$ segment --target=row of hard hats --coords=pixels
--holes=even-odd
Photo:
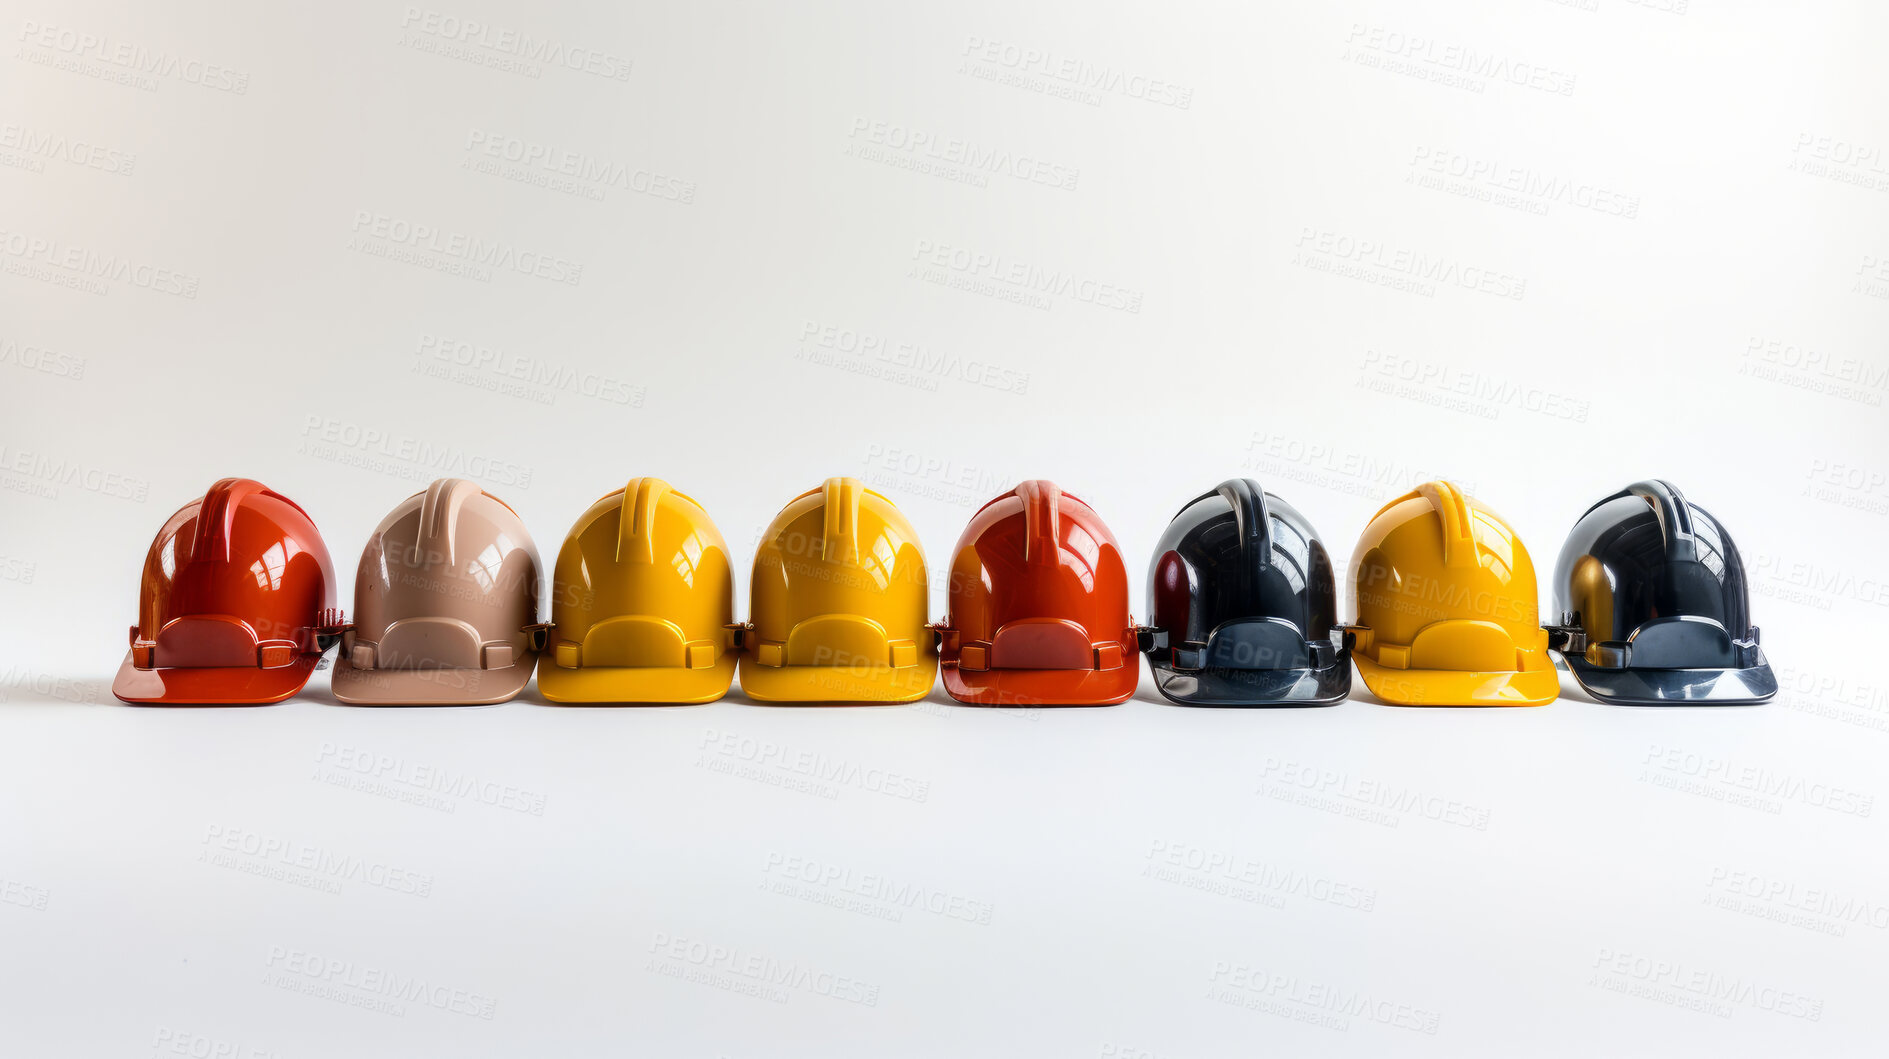
[[[980,508],[960,539],[950,567],[948,618],[929,625],[926,565],[912,526],[888,499],[851,478],[834,478],[792,500],[770,524],[752,565],[750,621],[735,621],[729,549],[703,507],[657,478],[638,478],[589,507],[564,540],[552,577],[551,623],[538,623],[540,559],[516,512],[469,480],[443,479],[405,500],[379,524],[360,559],[352,623],[336,609],[336,581],[322,537],[301,507],[250,479],[224,479],[173,515],[156,537],[144,569],[139,618],[113,691],[126,702],[265,703],[293,696],[337,640],[333,693],[345,703],[496,704],[519,694],[536,668],[541,693],[552,702],[703,703],[725,696],[739,667],[742,691],[760,702],[911,702],[928,694],[939,666],[953,699],[985,705],[1107,705],[1132,696],[1145,652],[1161,694],[1176,702],[1206,705],[1320,705],[1347,698],[1353,663],[1373,693],[1399,705],[1537,705],[1559,691],[1552,650],[1596,698],[1626,703],[1752,703],[1777,690],[1750,620],[1742,560],[1719,522],[1665,481],[1639,482],[1591,506],[1575,525],[1556,565],[1556,623],[1539,623],[1535,569],[1521,541],[1498,515],[1448,482],[1429,482],[1382,507],[1353,553],[1354,624],[1338,623],[1334,567],[1320,536],[1297,510],[1250,479],[1233,479],[1185,504],[1163,534],[1149,570],[1150,625],[1131,619],[1127,573],[1115,538],[1091,507],[1047,481],[1026,481]]]

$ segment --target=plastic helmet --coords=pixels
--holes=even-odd
[[[1635,483],[1591,506],[1576,523],[1560,554],[1555,573],[1556,645],[1573,676],[1596,699],[1629,704],[1738,704],[1762,702],[1776,695],[1777,682],[1759,644],[1759,630],[1751,624],[1745,573],[1737,547],[1718,520],[1666,481],[1654,480]]]
[[[577,520],[561,548],[554,568],[550,644],[538,663],[538,689],[546,699],[556,702],[705,703],[727,694],[736,670],[733,582],[726,544],[714,523],[697,502],[660,479],[643,477],[598,500]]]
[[[1142,637],[1160,693],[1178,703],[1219,706],[1278,705],[1329,705],[1345,700],[1350,690],[1350,660],[1337,626],[1336,584],[1333,563],[1319,534],[1297,510],[1250,479],[1231,479],[1184,505],[1164,531],[1149,569],[1150,626]]]
[[[949,581],[949,617],[939,626],[944,685],[954,700],[981,705],[1106,705],[1125,701],[1137,687],[1136,629],[1130,615],[1128,581],[1119,546],[1103,521],[1087,504],[1046,480],[1031,480],[988,502],[975,514],[958,542]]]
[[[1389,703],[1409,705],[1541,705],[1558,695],[1558,677],[1547,651],[1548,635],[1539,625],[1536,574],[1524,545],[1502,518],[1449,482],[1428,482],[1385,506],[1371,519],[1352,557],[1356,613],[1354,661],[1368,689]]]
[[[751,618],[739,665],[742,691],[762,702],[910,702],[924,697],[932,686],[938,663],[931,630],[927,625],[927,582],[923,554],[911,524],[887,498],[843,476],[794,498],[772,521],[756,554],[751,581]]]
[[[364,550],[355,583],[355,622],[346,633],[331,683],[335,697],[346,703],[404,705],[488,704],[508,701],[522,690],[531,676],[544,627],[536,625],[540,561],[527,531],[513,509],[468,479],[441,479],[402,502],[379,524]]]
[[[141,582],[138,624],[130,628],[131,648],[114,679],[113,693],[130,703],[257,704],[283,701],[303,688],[342,624],[333,569],[326,546],[310,517],[292,501],[251,479],[225,478],[171,516],[158,533],[148,553]]]

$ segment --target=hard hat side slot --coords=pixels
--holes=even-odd
[[[688,662],[688,640],[679,625],[665,619],[643,615],[618,615],[593,624],[583,641],[579,658],[585,667],[686,667]]]
[[[998,629],[992,639],[989,656],[990,667],[996,669],[1038,669],[1083,670],[1096,668],[1095,648],[1088,633],[1076,622],[1054,618],[1027,618],[1007,623]]]
[[[254,628],[240,618],[226,614],[201,614],[177,617],[166,623],[159,632],[151,654],[152,668],[201,668],[246,667],[258,665],[260,640]]]
[[[1623,664],[1648,668],[1736,668],[1740,663],[1740,653],[1730,634],[1720,623],[1694,614],[1652,619],[1636,628],[1625,643]]]
[[[1313,664],[1310,651],[1301,629],[1283,617],[1266,617],[1228,620],[1213,630],[1208,639],[1204,666],[1231,669],[1287,669],[1310,668]]]
[[[377,669],[483,668],[485,642],[479,631],[469,623],[461,619],[437,616],[429,616],[396,620],[389,624],[376,645]]]

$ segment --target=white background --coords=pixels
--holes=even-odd
[[[0,24],[0,571],[5,574],[0,771],[0,1050],[10,1055],[1061,1055],[1880,1055],[1889,949],[1889,694],[1881,677],[1889,332],[1889,20],[1878,5],[1573,2],[1285,5],[834,5],[790,13],[765,4],[162,5],[21,0]],[[581,510],[634,475],[660,475],[707,505],[744,569],[771,514],[828,475],[859,475],[914,519],[936,570],[975,507],[1023,477],[1051,477],[1092,503],[1118,534],[1138,586],[1154,539],[1180,503],[1229,476],[1251,475],[1304,511],[1342,559],[1373,510],[1424,477],[1451,476],[1510,519],[1544,572],[1583,507],[1638,477],[1669,477],[1733,530],[1783,694],[1759,709],[1606,708],[1573,691],[1544,709],[1213,711],[1166,706],[1149,687],[1116,709],[994,712],[930,700],[905,708],[561,709],[528,694],[504,707],[424,710],[338,708],[321,673],[301,697],[272,709],[128,709],[109,698],[150,537],[169,513],[223,475],[256,476],[314,514],[344,580],[381,515],[442,474],[472,475],[519,508],[547,558]],[[455,276],[454,255],[381,237],[419,227],[529,264]]]

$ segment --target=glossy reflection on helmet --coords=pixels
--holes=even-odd
[[[1354,663],[1369,690],[1391,704],[1449,706],[1541,705],[1558,696],[1558,678],[1547,650],[1548,634],[1539,627],[1536,573],[1525,546],[1499,515],[1448,481],[1429,482],[1383,506],[1366,527],[1353,554]]]
[[[924,557],[912,525],[890,500],[852,478],[836,477],[792,500],[766,529],[752,565],[750,617],[738,666],[741,691],[757,701],[788,703],[892,703],[916,701],[928,694],[936,679],[937,655],[927,622],[928,592]]]
[[[1692,704],[1732,705],[1762,702],[1776,695],[1777,684],[1750,619],[1748,586],[1739,550],[1718,520],[1663,479],[1637,482],[1595,503],[1577,521],[1560,553],[1555,578],[1558,650],[1571,673],[1587,692],[1604,701],[1635,705]]]
[[[953,699],[972,705],[1020,706],[1109,705],[1122,702],[1134,693],[1139,675],[1126,569],[1113,533],[1088,504],[1046,480],[1029,480],[986,503],[971,519],[954,550],[949,587],[949,613],[939,626],[944,686]]]
[[[173,514],[157,534],[148,553],[141,580],[138,624],[130,629],[131,646],[113,682],[113,693],[123,701],[141,704],[262,704],[283,701],[303,688],[341,624],[335,576],[326,546],[311,519],[299,505],[251,479],[225,478]]]
[[[699,503],[656,478],[637,478],[593,504],[575,523],[558,554],[554,572],[550,644],[538,663],[538,690],[552,702],[705,703],[727,694],[736,670],[732,572],[723,536]]]
[[[538,649],[536,618],[541,579],[539,557],[517,512],[469,479],[440,479],[404,500],[379,524],[363,551],[356,575],[354,625],[346,632],[331,681],[333,693],[342,702],[365,705],[469,705],[501,703],[515,697],[530,680]]]
[[[1233,479],[1183,505],[1163,533],[1149,567],[1149,628],[1144,630],[1145,652],[1159,692],[1174,702],[1208,706],[1317,706],[1343,701],[1350,691],[1350,663],[1336,626],[1336,591],[1333,564],[1321,537],[1300,512],[1250,479]]]

